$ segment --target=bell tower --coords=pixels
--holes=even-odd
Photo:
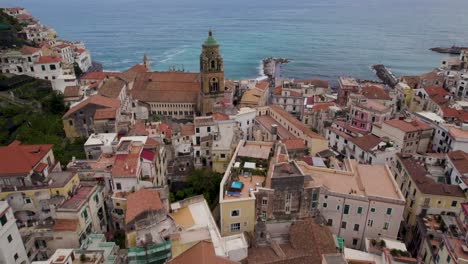
[[[150,66],[150,64],[146,53],[145,52],[143,59],[143,65],[146,69],[148,73],[149,72],[151,71]]]
[[[211,29],[208,34],[208,37],[202,45],[202,51],[200,57],[201,93],[201,109],[202,116],[213,112],[213,106],[223,100],[225,88],[224,83],[224,76],[223,59],[219,52],[219,45],[214,38]]]

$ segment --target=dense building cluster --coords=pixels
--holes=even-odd
[[[468,50],[462,50],[459,58],[444,59],[440,67],[422,76],[402,76],[393,85],[341,76],[336,87],[320,79],[301,80],[273,77],[261,80],[227,80],[224,74],[224,64],[219,45],[210,30],[201,48],[199,73],[175,70],[152,71],[146,54],[142,62],[122,72],[93,71],[89,54],[81,43],[58,40],[54,31],[42,25],[23,8],[7,8],[2,11],[26,24],[20,34],[38,45],[0,51],[0,73],[23,74],[51,81],[53,88],[62,93],[69,108],[62,118],[65,136],[70,140],[86,138],[83,148],[86,159],[73,159],[67,164],[61,164],[54,157],[53,146],[48,144],[27,145],[15,140],[0,149],[0,263],[303,263],[382,263],[468,263],[468,202]],[[192,172],[199,169],[205,175],[219,173],[222,178],[212,208],[203,194],[177,199],[176,194],[183,190]],[[85,74],[77,78],[72,67],[75,62]]]

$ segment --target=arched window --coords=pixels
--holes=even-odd
[[[216,66],[215,60],[211,60],[211,69],[214,70],[215,70],[215,66]]]
[[[217,79],[216,78],[212,78],[210,81],[209,85],[209,89],[210,93],[217,92],[219,91],[219,84]]]

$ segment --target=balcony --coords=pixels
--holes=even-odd
[[[112,217],[118,219],[123,219],[125,215],[122,213],[124,212],[120,213],[115,210],[117,209],[113,209],[111,212]]]

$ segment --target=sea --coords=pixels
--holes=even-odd
[[[413,75],[427,72],[438,66],[445,55],[429,51],[430,47],[458,45],[468,47],[468,0],[0,0],[0,6],[20,6],[26,8],[45,25],[55,28],[60,38],[84,42],[91,53],[92,59],[103,64],[105,71],[120,71],[142,61],[143,55],[147,54],[153,70],[163,71],[172,68],[188,71],[198,71],[201,46],[210,28],[219,44],[224,60],[225,75],[230,79],[256,78],[262,75],[262,59],[268,57],[285,57],[291,62],[282,66],[281,76],[299,79],[321,78],[333,81],[340,76],[350,76],[362,79],[376,79],[375,75],[371,68],[372,64],[385,64],[395,75]]]

